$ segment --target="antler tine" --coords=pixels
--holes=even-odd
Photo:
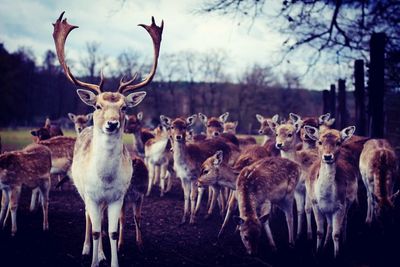
[[[124,82],[124,80],[125,76],[123,76],[120,80],[120,84],[118,90],[118,92],[122,92],[121,90],[136,80],[138,74],[136,72],[132,77],[132,79],[131,79],[126,82]]]
[[[129,83],[128,82],[125,86],[121,84],[118,90],[118,92],[122,93],[144,87],[145,86],[151,82],[156,72],[158,61],[160,46],[162,38],[162,34],[164,25],[164,21],[162,19],[160,27],[156,25],[154,17],[152,17],[152,21],[151,25],[147,25],[141,24],[137,25],[146,29],[146,30],[150,35],[152,39],[154,51],[154,59],[152,68],[148,76],[144,80],[137,84],[129,85]]]
[[[68,23],[66,18],[62,20],[65,11],[61,13],[61,14],[55,23],[53,23],[54,29],[53,33],[53,37],[55,44],[56,51],[59,62],[62,67],[67,78],[73,83],[78,86],[93,90],[101,94],[101,87],[104,81],[103,80],[100,82],[100,86],[98,85],[87,83],[80,81],[74,77],[70,70],[65,61],[65,57],[64,50],[66,40],[68,35],[73,29],[78,28],[78,26],[72,25]]]

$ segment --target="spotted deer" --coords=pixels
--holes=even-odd
[[[276,247],[269,224],[269,216],[272,204],[277,205],[285,214],[288,230],[288,239],[290,245],[294,245],[293,228],[293,210],[294,192],[300,176],[300,170],[298,165],[292,161],[287,159],[276,157],[268,157],[255,162],[242,170],[237,178],[236,187],[236,195],[238,203],[240,217],[236,217],[236,221],[239,226],[240,235],[243,243],[248,253],[253,254],[257,253],[258,244],[261,234],[262,224],[266,232],[269,243],[274,250]]]
[[[314,214],[317,226],[317,249],[321,250],[324,232],[324,222],[326,219],[327,225],[327,229],[324,246],[333,238],[334,248],[334,256],[337,257],[339,253],[339,247],[341,235],[344,243],[346,239],[347,216],[349,208],[356,198],[358,185],[357,178],[358,168],[352,162],[353,152],[342,147],[352,136],[355,130],[354,126],[348,127],[340,131],[333,129],[325,130],[321,132],[316,128],[311,126],[305,126],[305,129],[310,138],[316,140],[318,151],[318,160],[313,164],[310,177],[306,181],[307,191],[311,200]]]
[[[225,159],[229,160],[231,153],[230,147],[223,141],[217,138],[207,139],[201,142],[193,143],[186,143],[186,137],[188,129],[194,122],[196,118],[196,115],[192,115],[185,119],[177,118],[173,120],[165,116],[160,116],[161,120],[170,130],[170,138],[172,142],[173,158],[173,165],[176,175],[180,178],[184,194],[184,213],[181,222],[181,224],[185,223],[190,212],[190,223],[193,224],[196,220],[196,214],[200,206],[201,198],[201,194],[199,194],[199,198],[197,200],[197,193],[198,189],[197,184],[197,179],[200,175],[201,164],[210,156],[212,156],[217,150],[222,150],[225,155]]]
[[[77,135],[79,135],[83,130],[89,126],[93,116],[93,113],[91,113],[84,115],[76,115],[72,113],[68,113],[68,116],[73,123],[74,123],[74,127]]]
[[[0,214],[0,225],[5,225],[6,221],[5,220],[6,215],[10,210],[12,223],[11,234],[13,237],[17,231],[17,212],[22,184],[32,189],[37,188],[40,193],[43,213],[43,230],[45,231],[49,229],[48,220],[48,211],[50,184],[51,155],[49,149],[42,145],[36,144],[32,144],[23,149],[18,151],[6,152],[0,156],[0,188],[3,192],[1,209]]]
[[[398,169],[397,162],[397,158],[394,150],[388,141],[384,139],[373,139],[366,142],[362,151],[359,164],[362,179],[367,191],[368,211],[367,209],[366,223],[371,224],[373,218],[380,218],[387,215],[389,211],[393,210],[393,205],[394,199],[400,192],[393,193],[394,184]]]
[[[158,180],[160,187],[160,196],[162,196],[170,190],[172,186],[172,181],[173,171],[169,168],[173,159],[172,160],[171,146],[166,127],[162,124],[155,129],[155,136],[147,141],[146,140],[145,147],[145,161],[148,167],[149,171],[149,181],[146,196],[150,195],[153,186]],[[161,121],[164,119],[161,117]]]
[[[145,143],[150,139],[154,137],[154,134],[151,133],[150,130],[144,128],[143,125],[143,112],[140,112],[136,115],[127,115],[127,122],[125,128],[125,133],[130,134],[132,134],[133,140],[133,150],[134,154],[143,158],[144,158],[145,150],[144,152],[145,147]]]
[[[207,138],[221,137],[228,141],[232,144],[236,146],[239,146],[239,141],[234,134],[226,133],[223,132],[223,126],[225,122],[226,122],[229,115],[229,112],[225,112],[225,113],[221,115],[217,118],[216,117],[212,117],[208,118],[207,116],[201,113],[198,114],[200,120],[206,128],[206,134]]]
[[[34,140],[36,143],[42,140],[50,139],[51,137],[58,136],[63,136],[63,133],[60,127],[52,124],[50,119],[48,118],[47,118],[43,127],[37,129],[31,130],[31,134],[34,138]]]
[[[127,109],[138,105],[145,98],[146,92],[134,92],[124,96],[125,93],[144,87],[152,81],[156,71],[163,28],[163,21],[161,26],[157,26],[153,17],[151,26],[140,24],[149,34],[153,42],[154,56],[153,65],[149,74],[144,80],[135,84],[136,74],[131,80],[125,81],[121,79],[117,92],[103,92],[104,79],[102,74],[99,85],[83,82],[74,77],[65,61],[64,50],[65,42],[69,33],[78,26],[69,25],[66,19],[62,20],[64,11],[54,24],[53,36],[57,54],[60,64],[67,78],[75,85],[87,89],[78,89],[77,93],[84,103],[95,108],[93,115],[93,126],[86,128],[77,136],[71,170],[72,178],[79,193],[85,204],[86,222],[86,234],[82,254],[87,255],[90,251],[90,232],[92,232],[93,241],[92,266],[99,266],[100,256],[104,254],[99,249],[99,241],[101,230],[102,211],[106,206],[108,214],[108,229],[111,251],[111,266],[118,266],[117,248],[118,228],[118,223],[125,196],[132,180],[132,160],[128,150],[123,143],[122,137],[126,121],[125,117]]]
[[[236,129],[238,125],[238,121],[233,121],[235,122],[227,122],[223,123],[223,133],[227,133],[235,135],[237,134]],[[248,137],[237,137],[237,138],[239,142],[239,146],[242,147],[250,145],[258,144],[255,138],[251,136],[246,136]]]
[[[296,206],[298,219],[297,230],[297,238],[300,238],[303,231],[304,219],[304,213],[306,216],[307,236],[310,240],[312,237],[312,229],[311,225],[312,213],[312,205],[306,191],[305,181],[310,174],[312,164],[318,159],[317,150],[307,149],[308,145],[304,145],[304,149],[298,151],[298,144],[302,143],[299,137],[303,122],[299,116],[293,113],[290,113],[290,120],[285,123],[280,124],[276,121],[269,121],[269,126],[276,135],[276,146],[280,151],[280,157],[295,161],[301,168],[301,174],[299,182],[296,186],[295,193]]]

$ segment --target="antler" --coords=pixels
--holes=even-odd
[[[66,40],[68,35],[73,29],[78,28],[78,26],[68,24],[67,19],[62,20],[65,11],[61,13],[61,14],[55,23],[53,23],[54,29],[53,34],[56,50],[60,65],[61,65],[67,78],[73,83],[78,86],[96,91],[96,92],[101,93],[102,91],[102,87],[104,83],[103,73],[101,71],[101,80],[99,85],[87,83],[80,81],[73,76],[70,70],[65,61],[64,49]]]
[[[155,24],[154,16],[152,18],[152,24],[150,25],[139,24],[138,26],[145,28],[152,38],[154,50],[154,59],[152,68],[149,74],[146,79],[137,84],[129,85],[136,79],[136,73],[132,79],[126,82],[123,82],[123,78],[121,79],[119,88],[117,92],[122,93],[144,87],[151,82],[155,74],[158,62],[159,53],[162,36],[163,27],[165,26],[163,20],[160,27]]]

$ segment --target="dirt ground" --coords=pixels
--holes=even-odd
[[[134,225],[131,210],[128,214],[125,246],[119,254],[120,266],[279,266],[399,266],[400,239],[400,213],[397,207],[392,225],[383,229],[377,225],[368,228],[364,223],[366,209],[364,200],[350,210],[348,231],[348,241],[343,248],[342,256],[337,260],[332,259],[333,247],[332,243],[322,254],[316,255],[314,251],[315,243],[302,239],[296,243],[296,248],[288,248],[286,226],[283,214],[279,211],[273,212],[271,226],[278,248],[278,252],[272,252],[267,245],[265,234],[263,234],[258,257],[251,257],[246,254],[238,233],[234,233],[235,227],[232,221],[219,245],[213,245],[223,218],[216,214],[210,220],[204,220],[205,207],[201,211],[197,225],[187,225],[179,226],[183,208],[183,195],[179,185],[179,181],[175,181],[173,190],[163,198],[159,197],[159,190],[154,190],[151,196],[144,200],[142,226],[143,224],[144,252],[139,252],[135,246],[134,233]],[[83,203],[73,186],[69,185],[63,191],[51,190],[49,217],[50,230],[45,233],[41,231],[42,215],[40,210],[30,213],[28,209],[29,205],[30,193],[28,189],[23,190],[18,215],[18,234],[14,237],[10,237],[10,222],[0,234],[0,266],[40,266],[44,267],[63,266],[90,266],[90,258],[82,258],[81,253],[84,236],[84,208]],[[105,252],[108,258],[102,265],[109,266],[110,251],[107,238],[105,238]]]

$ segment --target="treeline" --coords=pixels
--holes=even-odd
[[[219,115],[227,111],[230,112],[230,120],[239,120],[239,131],[247,133],[257,128],[258,124],[255,118],[257,113],[269,116],[277,113],[286,116],[290,112],[296,112],[303,115],[313,115],[322,113],[321,92],[301,89],[298,80],[287,78],[285,86],[267,79],[269,69],[258,66],[253,66],[235,83],[226,79],[209,79],[205,81],[200,81],[193,79],[183,82],[162,78],[167,76],[164,68],[157,74],[161,77],[146,88],[148,95],[142,103],[133,112],[143,111],[148,124],[156,125],[160,113],[173,117],[186,115],[201,112],[209,116]],[[67,80],[57,64],[55,65],[55,54],[48,51],[42,65],[36,65],[34,58],[27,50],[21,49],[14,53],[10,53],[0,44],[0,123],[0,127],[35,126],[41,125],[46,117],[59,121],[65,127],[67,123],[67,113],[69,112],[81,114],[91,112],[92,108],[81,103],[75,91],[75,87]],[[105,88],[115,89],[118,85],[121,73],[116,73],[106,80]],[[82,80],[97,83],[100,79],[92,74],[81,78]]]

